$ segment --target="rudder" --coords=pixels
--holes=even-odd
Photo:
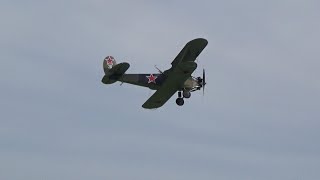
[[[111,68],[112,70],[112,67],[116,65],[116,61],[114,57],[112,56],[108,56],[104,59],[103,64],[103,68],[106,75],[110,70]]]

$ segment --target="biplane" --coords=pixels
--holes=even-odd
[[[203,91],[206,84],[205,77],[205,70],[203,69],[202,77],[195,77],[191,75],[197,67],[197,63],[195,61],[200,54],[207,45],[208,41],[202,38],[200,38],[189,41],[171,63],[172,67],[168,70],[162,71],[157,68],[159,72],[158,73],[144,74],[127,74],[126,72],[130,67],[129,63],[125,62],[119,63],[117,65],[115,58],[112,56],[108,56],[104,59],[103,63],[103,67],[105,75],[102,79],[102,83],[106,84],[110,84],[114,83],[118,81],[122,83],[127,83],[135,85],[149,88],[156,91],[142,106],[143,108],[150,109],[158,108],[162,106],[177,92],[178,96],[176,100],[176,104],[180,106],[184,105],[184,99],[190,98],[192,92],[202,89]]]

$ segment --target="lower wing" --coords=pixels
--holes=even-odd
[[[185,81],[191,76],[192,72],[196,69],[197,65],[195,62],[186,62],[184,63],[179,63],[179,65],[173,70],[168,73],[168,77],[162,85],[141,107],[149,109],[158,108],[165,104],[178,90],[182,90]]]
[[[173,86],[169,85],[163,85],[160,89],[155,92],[142,106],[143,108],[150,109],[158,108],[165,104],[173,95],[177,90],[178,89]]]

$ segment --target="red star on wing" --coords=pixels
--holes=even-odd
[[[107,60],[107,65],[113,65],[113,57],[112,56],[108,56],[106,62]]]
[[[155,76],[152,74],[149,75],[151,76],[146,76],[148,79],[148,83],[155,83],[156,84],[155,80],[157,79],[157,76]]]

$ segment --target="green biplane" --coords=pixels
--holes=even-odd
[[[171,64],[173,64],[171,68],[163,72],[158,69],[160,73],[150,74],[127,74],[125,73],[128,69],[130,67],[129,63],[124,62],[117,65],[115,59],[111,56],[107,56],[103,62],[103,66],[105,74],[102,80],[103,84],[111,84],[117,81],[150,88],[157,91],[141,106],[144,108],[150,109],[162,107],[177,91],[178,93],[178,97],[176,100],[177,105],[182,106],[184,103],[184,98],[191,98],[191,92],[198,90],[203,89],[203,92],[206,84],[205,79],[205,70],[203,69],[203,77],[195,77],[191,76],[191,75],[197,67],[197,64],[194,62],[199,55],[207,45],[208,41],[202,38],[198,38],[188,42],[176,57]]]

